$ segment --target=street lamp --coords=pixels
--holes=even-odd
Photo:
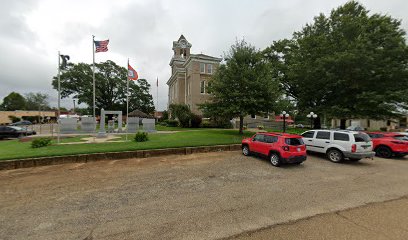
[[[283,132],[287,131],[286,130],[286,118],[290,117],[289,116],[288,112],[287,114],[286,111],[283,111],[280,115],[283,119]]]
[[[316,117],[317,119],[317,114],[313,113],[314,112],[310,112],[307,116],[307,118],[310,118],[311,124],[311,129],[313,129],[313,122]]]

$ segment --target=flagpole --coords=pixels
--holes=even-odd
[[[59,145],[60,141],[60,109],[60,104],[61,94],[60,77],[60,51],[58,51],[58,108],[57,125],[58,127],[57,132],[58,130],[57,138],[57,142]]]
[[[157,90],[156,101],[156,105],[157,109],[156,110],[158,116],[158,76],[157,78],[156,84]]]
[[[126,94],[127,102],[126,119],[126,141],[128,141],[128,119],[129,115],[128,117],[129,111],[129,75],[128,77],[129,73],[128,71],[127,74],[127,89]],[[128,64],[127,69],[130,67],[128,67],[129,65],[129,57],[128,60]]]
[[[93,35],[92,34],[92,38],[93,60],[93,120],[95,123],[96,124],[96,115],[95,104],[96,100],[95,91],[95,47],[94,40],[95,36]],[[96,134],[96,126],[94,128],[94,138]]]

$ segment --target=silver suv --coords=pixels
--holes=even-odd
[[[338,163],[342,161],[346,158],[352,161],[358,161],[364,158],[373,158],[376,152],[372,151],[373,144],[370,137],[365,133],[355,131],[343,130],[311,130],[303,133],[302,136],[306,145],[307,151],[317,152],[321,153],[325,153],[330,161]]]

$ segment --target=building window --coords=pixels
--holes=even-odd
[[[200,93],[204,94],[205,92],[205,81],[201,81],[200,84]]]
[[[205,73],[205,64],[204,63],[200,63],[200,73]]]
[[[208,74],[212,74],[212,64],[208,64],[206,65],[207,67],[207,72]]]
[[[207,94],[211,94],[211,89],[210,91],[211,83],[212,82],[208,82],[207,85]]]
[[[266,113],[265,113],[263,117],[265,118],[263,119],[269,120],[269,112],[268,112]]]
[[[256,115],[255,114],[251,114],[251,118],[254,119],[256,119]]]

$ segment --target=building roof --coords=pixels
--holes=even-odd
[[[190,54],[191,59],[192,58],[196,58],[205,60],[209,60],[219,62],[223,61],[222,60],[222,58],[215,57],[207,55],[200,53],[202,54]],[[190,59],[187,59],[186,64],[187,62]]]
[[[179,41],[183,39],[186,40],[186,39],[182,33],[178,40]]]
[[[129,113],[128,116],[131,117],[147,118],[150,118],[150,115],[147,114],[137,109],[138,110],[135,110]]]

